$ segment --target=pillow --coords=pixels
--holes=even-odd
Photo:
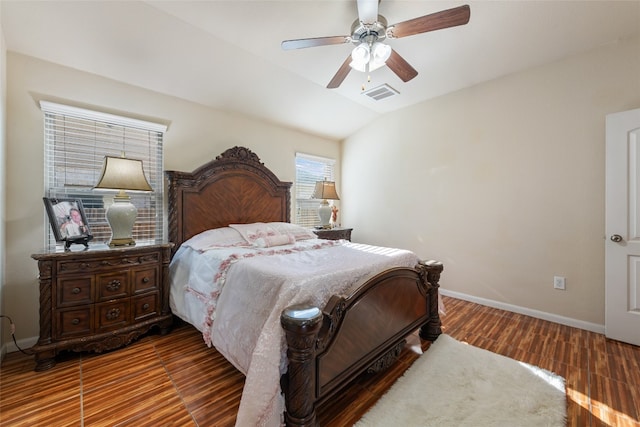
[[[247,242],[251,244],[255,244],[257,239],[262,238],[275,236],[282,234],[269,225],[261,222],[249,224],[231,224],[228,226],[236,230],[244,237]]]
[[[296,240],[314,239],[318,238],[316,234],[311,230],[298,225],[284,222],[271,222],[267,224],[269,225],[281,234],[289,234],[293,235]]]
[[[279,235],[263,237],[256,239],[254,246],[262,248],[265,248],[290,244],[294,244],[296,240],[294,236],[290,234],[281,234]]]
[[[247,245],[247,242],[243,236],[235,229],[228,227],[223,227],[221,228],[211,229],[200,233],[192,237],[183,243],[183,246],[187,246],[200,251],[213,247],[228,246],[236,246]]]

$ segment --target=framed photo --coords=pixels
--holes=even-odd
[[[64,241],[68,243],[82,243],[89,240],[91,235],[89,227],[82,204],[81,200],[77,199],[65,199],[43,198],[46,209],[53,233],[57,242]]]

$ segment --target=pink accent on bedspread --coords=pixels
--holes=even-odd
[[[211,337],[211,329],[216,316],[216,310],[219,298],[226,282],[227,274],[231,266],[237,262],[246,259],[257,257],[269,257],[279,255],[287,255],[339,245],[343,241],[321,241],[323,242],[311,245],[301,245],[278,249],[259,250],[255,250],[240,252],[233,252],[227,255],[219,265],[218,270],[213,279],[213,290],[204,301],[207,307],[207,313],[202,329],[203,337],[208,346],[212,346]],[[219,248],[222,255],[234,249],[229,249],[223,250]],[[201,298],[202,296],[199,292],[197,297]]]
[[[379,272],[392,267],[415,267],[419,258],[410,251],[357,244],[344,241],[310,239],[299,241],[295,244],[266,249],[243,247],[213,247],[205,241],[207,250],[195,250],[190,247],[180,247],[172,260],[170,301],[173,312],[200,329],[206,342],[210,343],[246,376],[245,384],[236,423],[240,427],[267,426],[281,426],[284,409],[284,400],[280,388],[280,376],[286,372],[286,342],[280,323],[280,314],[288,305],[303,304],[324,307],[331,295],[347,295],[355,284]]]
[[[237,419],[236,426],[281,426],[284,407],[284,401],[280,388],[280,377],[286,370],[286,346],[284,334],[280,324],[280,314],[288,305],[304,303],[322,308],[333,294],[344,295],[353,285],[377,272],[396,266],[414,267],[418,261],[417,255],[407,251],[375,247],[344,242],[340,245],[314,247],[315,250],[304,250],[270,256],[247,257],[230,263],[226,272],[226,283],[217,302],[216,316],[211,329],[211,339],[214,345],[225,357],[247,375]]]

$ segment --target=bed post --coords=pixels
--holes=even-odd
[[[288,427],[294,426],[299,427],[310,427],[316,425],[315,401],[315,376],[314,367],[316,338],[322,324],[323,316],[321,310],[315,307],[295,305],[287,308],[281,313],[281,323],[285,332],[287,344],[288,370],[284,377],[285,381],[282,387],[284,391],[286,405],[285,422]]]
[[[427,303],[430,316],[429,321],[422,326],[419,334],[422,339],[434,342],[442,332],[438,303],[439,298],[438,294],[440,274],[443,272],[443,265],[440,261],[430,260],[428,261],[420,261],[419,265],[426,275],[425,279],[428,291],[427,298]]]

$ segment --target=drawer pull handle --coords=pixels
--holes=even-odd
[[[145,303],[142,307],[144,311],[148,310],[150,306],[149,305],[148,303]]]
[[[106,318],[109,320],[113,320],[117,319],[120,315],[120,310],[118,309],[110,309],[106,314]]]
[[[109,291],[115,291],[119,289],[121,285],[121,283],[118,279],[110,281],[106,287]]]
[[[82,290],[78,287],[74,287],[71,292],[73,293],[71,294],[79,294],[81,291]]]
[[[147,283],[150,281],[149,277],[147,277],[145,276],[142,280],[142,282],[146,284]]]
[[[71,323],[74,325],[76,325],[80,324],[80,320],[78,318],[74,318]]]

